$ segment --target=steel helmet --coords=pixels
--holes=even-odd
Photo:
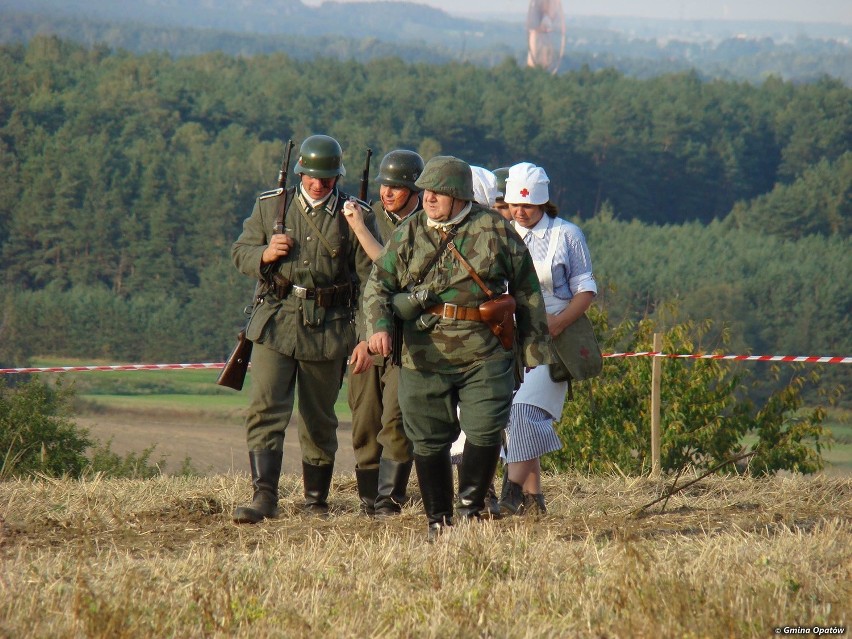
[[[345,176],[346,172],[342,160],[342,148],[334,138],[324,135],[314,135],[305,139],[300,147],[298,161],[294,169],[295,175],[303,174],[318,178],[326,178],[340,176]]]
[[[498,199],[502,199],[504,197],[506,188],[506,181],[508,177],[509,173],[509,167],[502,167],[492,171],[497,179],[497,183]]]
[[[453,197],[460,200],[474,201],[474,194],[472,173],[469,163],[452,156],[435,156],[426,163],[423,173],[415,183],[418,188]]]
[[[380,185],[404,187],[419,193],[422,189],[415,184],[424,169],[424,161],[418,153],[408,150],[400,149],[389,152],[382,159],[376,181]]]

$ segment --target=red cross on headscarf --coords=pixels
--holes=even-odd
[[[520,191],[520,195],[525,198],[529,196],[530,193],[528,189],[525,188]]]

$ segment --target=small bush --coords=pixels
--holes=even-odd
[[[89,463],[84,452],[93,445],[86,429],[79,429],[70,419],[70,408],[74,393],[72,389],[63,387],[60,383],[50,386],[35,379],[26,382],[13,389],[0,377],[0,464],[0,478],[23,475],[37,472],[51,476],[71,475],[78,477]]]

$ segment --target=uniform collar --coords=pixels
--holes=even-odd
[[[394,226],[398,226],[403,220],[408,219],[414,216],[422,207],[422,203],[418,196],[417,204],[409,214],[403,218],[396,214],[388,211],[382,206],[382,210],[387,218]]]
[[[454,217],[443,222],[434,221],[426,215],[426,219],[427,227],[432,228],[437,228],[440,230],[447,231],[452,227],[463,221],[469,214],[472,208],[472,202],[468,202],[464,208]]]
[[[516,230],[522,239],[526,240],[526,236],[531,233],[535,239],[543,239],[544,235],[549,229],[552,223],[552,219],[548,214],[544,213],[538,223],[530,229],[524,227],[515,222],[513,224]]]
[[[313,200],[306,195],[300,185],[299,190],[299,198],[306,211],[319,210],[324,210],[329,214],[334,216],[336,212],[339,193],[336,188],[323,198],[319,200]]]

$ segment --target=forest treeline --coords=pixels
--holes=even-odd
[[[121,360],[218,359],[229,349],[254,285],[230,266],[229,250],[258,193],[274,185],[285,140],[325,132],[341,141],[349,172],[344,185],[354,190],[366,148],[374,150],[373,172],[385,151],[413,147],[426,157],[445,152],[492,169],[526,159],[544,166],[552,179],[551,192],[564,215],[578,218],[586,231],[611,317],[649,315],[664,301],[677,300],[690,318],[712,318],[731,325],[735,345],[755,351],[845,355],[852,352],[849,221],[852,204],[852,90],[829,78],[801,86],[771,78],[759,85],[702,80],[693,72],[638,81],[611,70],[582,70],[554,76],[507,61],[491,70],[464,64],[430,65],[383,59],[364,63],[326,59],[299,62],[280,53],[246,58],[215,53],[174,59],[164,53],[140,55],[75,44],[52,37],[36,37],[27,44],[0,47],[0,270],[4,287],[0,332],[0,363],[21,363],[35,353]]]

